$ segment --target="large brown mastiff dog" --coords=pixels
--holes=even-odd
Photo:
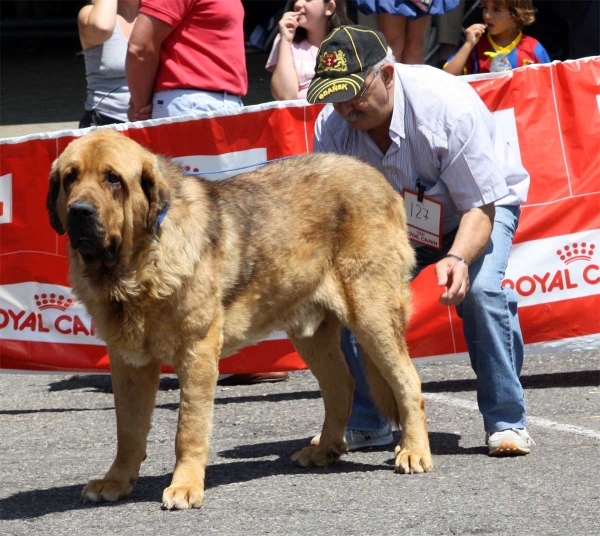
[[[181,509],[202,506],[219,356],[227,356],[279,329],[284,330],[319,382],[326,409],[320,444],[301,449],[291,459],[302,467],[331,465],[346,451],[344,433],[352,402],[353,381],[340,349],[340,326],[348,326],[362,345],[372,394],[381,411],[402,426],[402,438],[394,454],[398,473],[417,473],[433,470],[419,379],[409,357],[405,340],[409,296],[408,283],[415,259],[408,241],[403,201],[379,172],[353,158],[335,155],[306,155],[275,163],[219,183],[184,175],[178,165],[152,153],[118,132],[103,128],[72,142],[52,165],[47,203],[51,224],[60,235],[66,231],[70,241],[70,275],[74,291],[90,313],[110,355],[117,422],[117,456],[103,479],[90,481],[81,491],[85,501],[116,500],[129,494],[137,480],[145,451],[159,379],[160,362],[173,367],[180,383],[179,419],[175,443],[176,461],[171,485],[163,492],[163,507]]]

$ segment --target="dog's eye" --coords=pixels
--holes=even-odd
[[[76,170],[72,170],[65,174],[63,179],[64,187],[67,188],[73,185],[73,184],[77,179],[77,172]]]
[[[106,180],[109,184],[114,185],[120,185],[121,181],[120,176],[113,172],[108,172],[106,176]]]

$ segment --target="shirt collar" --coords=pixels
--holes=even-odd
[[[494,50],[496,54],[501,54],[508,55],[513,49],[517,47],[517,46],[521,40],[523,34],[520,30],[517,36],[510,44],[505,47],[501,47],[501,46],[495,43],[492,37],[489,33],[487,35],[488,39]]]
[[[405,131],[405,105],[404,90],[402,86],[398,68],[395,65],[394,94],[394,104],[392,118],[390,126],[390,136],[393,142],[398,143],[400,138],[406,138]]]

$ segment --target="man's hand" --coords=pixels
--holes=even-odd
[[[439,300],[442,305],[458,305],[463,301],[470,287],[468,268],[466,262],[449,257],[445,257],[438,262],[435,267],[435,271],[437,278],[438,286],[445,287],[444,291],[440,297]]]
[[[480,207],[475,207],[460,213],[461,220],[452,246],[448,254],[451,255],[440,260],[435,267],[438,285],[446,288],[440,297],[440,303],[444,305],[458,305],[463,301],[470,287],[468,265],[476,261],[484,252],[489,242],[492,230],[495,213],[494,202]]]
[[[131,102],[128,111],[128,120],[131,122],[146,120],[152,118],[152,104],[150,103],[136,110]]]

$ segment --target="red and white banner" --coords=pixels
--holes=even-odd
[[[528,354],[600,347],[600,57],[568,62],[531,66],[503,74],[466,77],[495,115],[498,126],[531,175],[531,189],[522,214],[505,281],[520,294],[520,317]],[[74,130],[0,140],[0,369],[59,371],[106,371],[110,368],[105,346],[95,335],[93,323],[71,291],[67,278],[67,240],[50,229],[45,203],[50,165],[72,139],[85,134],[88,130]],[[188,170],[215,180],[248,170],[270,160],[311,151],[313,125],[321,107],[296,101],[261,105],[222,114],[201,114],[184,118],[120,125],[116,128],[153,151],[172,156]],[[461,323],[453,308],[442,307],[438,301],[439,292],[430,266],[413,283],[413,315],[407,337],[412,358],[464,356],[466,350]],[[306,368],[283,333],[274,333],[269,339],[221,361],[220,372],[227,373]]]

